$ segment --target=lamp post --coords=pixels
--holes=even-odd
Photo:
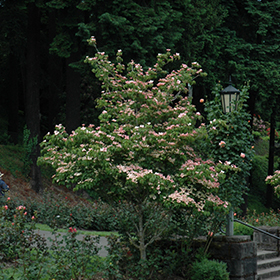
[[[237,110],[238,103],[240,96],[240,91],[231,85],[231,76],[229,79],[229,85],[224,89],[220,92],[221,96],[221,100],[223,109],[223,113],[229,113],[235,110]],[[233,210],[231,209],[229,213],[227,218],[226,235],[229,236],[233,236],[234,234],[234,219]]]
[[[229,86],[222,90],[220,94],[221,94],[221,98],[223,110],[224,113],[228,113],[238,109],[237,108],[237,107],[240,96],[240,91],[231,85],[231,78],[230,76],[229,82]]]

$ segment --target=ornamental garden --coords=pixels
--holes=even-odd
[[[102,111],[99,117],[99,125],[83,125],[68,135],[63,124],[56,125],[54,132],[48,133],[41,144],[41,155],[38,160],[38,165],[47,166],[52,170],[53,183],[64,185],[75,192],[87,192],[92,198],[73,202],[52,193],[51,188],[45,192],[41,202],[28,200],[15,202],[7,196],[1,199],[0,221],[2,232],[0,243],[2,264],[0,279],[162,279],[168,277],[172,279],[202,279],[204,270],[208,271],[209,279],[229,279],[225,264],[208,260],[208,248],[214,236],[220,234],[225,225],[227,215],[231,209],[238,215],[248,190],[248,180],[254,161],[254,137],[247,108],[249,84],[245,84],[240,90],[240,99],[236,110],[226,114],[222,112],[220,100],[221,85],[217,84],[208,100],[200,100],[204,113],[197,111],[188,95],[188,86],[207,75],[196,61],[190,65],[180,64],[180,53],[173,54],[168,48],[164,54],[158,54],[156,64],[146,69],[133,61],[124,66],[121,49],[116,52],[115,64],[111,62],[106,54],[98,51],[95,38],[91,37],[87,42],[96,49],[95,57],[85,57],[85,62],[91,66],[92,71],[101,83],[102,93],[96,104]],[[75,236],[82,230],[108,231],[115,233],[108,237],[108,255],[103,258],[99,256],[98,235],[89,236],[78,242]],[[67,232],[62,241],[57,240],[49,247],[43,237],[36,232],[36,223],[48,224],[59,237],[59,228],[64,228]],[[269,217],[278,223],[278,215],[272,212],[266,218],[250,212],[245,219],[255,224]],[[193,239],[202,235],[207,236],[207,246],[196,251],[193,247]],[[268,176],[267,182],[276,186],[278,193],[280,176],[278,170],[274,175]],[[243,234],[246,230],[240,227],[235,230]],[[259,134],[266,130],[259,127]]]

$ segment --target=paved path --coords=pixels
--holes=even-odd
[[[107,255],[107,251],[104,247],[108,245],[107,238],[102,236],[101,235],[99,245],[101,248],[101,249],[98,254],[98,255],[102,257],[106,257]],[[53,232],[40,230],[35,230],[35,232],[40,234],[42,236],[46,238],[47,244],[49,246],[51,246],[52,242],[49,239],[49,238],[54,239],[54,235],[51,233]],[[79,240],[83,240],[83,237],[86,235],[78,234],[76,238]],[[60,235],[61,233],[60,240],[61,240],[63,235],[66,235],[66,233],[59,232]]]

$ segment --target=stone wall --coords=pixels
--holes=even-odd
[[[257,243],[258,247],[258,249],[262,250],[277,251],[279,252],[279,248],[280,244],[279,240],[276,239],[260,232],[258,231],[254,231],[253,238],[253,240]],[[276,227],[260,226],[262,227],[258,227],[258,228],[270,233],[274,235],[279,237],[280,233],[280,227]]]
[[[250,236],[215,236],[210,246],[209,251],[211,258],[221,261],[225,262],[227,264],[227,268],[230,274],[230,280],[253,280],[257,279],[257,245],[255,242],[251,241]],[[201,245],[206,241],[202,239],[196,241]]]

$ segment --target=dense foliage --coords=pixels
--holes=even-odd
[[[205,109],[207,113],[208,127],[208,141],[205,147],[206,151],[206,155],[214,159],[215,162],[221,161],[236,165],[240,168],[240,172],[234,174],[226,179],[224,183],[221,184],[219,194],[222,199],[225,199],[230,202],[235,206],[239,207],[243,200],[242,196],[248,191],[248,181],[252,164],[252,160],[254,156],[253,144],[254,144],[250,122],[250,115],[246,110],[248,106],[247,103],[249,86],[247,85],[243,86],[240,95],[240,99],[238,103],[237,109],[225,114],[222,111],[220,100],[220,95],[221,87],[219,83],[213,91],[214,99],[205,103]]]

